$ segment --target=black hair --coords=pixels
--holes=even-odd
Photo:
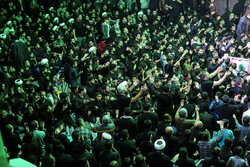
[[[244,116],[243,120],[243,124],[246,125],[248,125],[250,121],[250,116]]]
[[[230,148],[231,147],[233,142],[231,138],[226,138],[224,142],[225,147]]]
[[[222,98],[222,101],[225,103],[229,103],[229,99],[230,100],[228,95],[224,95]]]
[[[227,128],[229,125],[229,120],[227,119],[223,119],[224,124],[224,128]]]
[[[213,155],[215,155],[217,157],[220,155],[221,151],[222,150],[218,147],[214,147],[212,151]]]
[[[234,148],[233,151],[234,155],[241,156],[242,152],[243,152],[243,148],[240,146],[238,146]]]

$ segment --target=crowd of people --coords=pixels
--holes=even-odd
[[[172,0],[170,1],[124,0],[116,1],[110,0],[90,2],[72,1],[45,2],[31,1],[28,5],[21,2],[10,2],[1,11],[6,22],[0,29],[0,127],[9,159],[19,157],[41,167],[98,167],[118,167],[205,166],[247,166],[250,162],[250,102],[250,75],[245,66],[230,62],[230,57],[249,58],[250,52],[250,14],[233,13],[219,17],[213,10],[215,1],[201,1],[194,5],[191,1]]]

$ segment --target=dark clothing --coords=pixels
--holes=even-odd
[[[56,166],[61,167],[67,167],[72,166],[73,163],[74,165],[74,160],[72,156],[69,154],[63,154],[65,153],[61,154],[60,156],[55,157],[56,159]]]
[[[119,152],[121,156],[122,159],[126,157],[134,158],[132,157],[135,155],[136,151],[136,145],[135,141],[127,139],[119,141],[118,140],[115,144],[115,147]]]
[[[219,167],[226,167],[226,165],[225,161],[220,159],[216,157],[212,157],[212,158],[205,159],[205,160],[202,165],[204,167],[218,166]]]
[[[201,84],[202,91],[206,91],[211,99],[213,96],[213,81],[202,81]]]
[[[100,156],[100,161],[103,167],[109,166],[109,163],[114,160],[115,160],[119,163],[118,164],[121,162],[120,158],[120,154],[119,152],[115,152],[104,150],[106,151],[101,152],[99,158]]]
[[[119,120],[118,119],[115,123],[119,130],[120,131],[124,130],[122,129],[127,129],[129,133],[131,138],[133,138],[137,135],[138,131],[137,123],[136,120],[135,121],[132,117],[126,116],[121,117]]]
[[[144,121],[148,119],[152,121],[152,127],[153,129],[156,128],[156,127],[158,123],[159,118],[158,117],[157,113],[151,112],[143,112],[145,113],[141,113],[138,118],[138,128],[141,130],[145,129],[144,128]]]
[[[179,158],[176,163],[176,166],[183,167],[195,167],[195,164],[193,159],[187,157],[185,158]]]
[[[155,151],[154,144],[152,142],[148,141],[144,141],[140,143],[139,148],[143,155],[146,156],[150,153]]]
[[[240,105],[225,104],[221,105],[214,108],[219,111],[219,119],[228,119],[229,121],[229,129],[231,129],[235,127],[235,122],[232,116],[237,113],[237,110],[241,108],[241,105]]]
[[[228,147],[223,146],[221,150],[220,157],[220,159],[225,160],[223,161],[228,162],[229,159],[232,155],[233,157],[233,154],[231,150],[232,149],[226,148]]]
[[[147,161],[150,167],[164,167],[168,166],[168,167],[172,166],[172,162],[171,162],[169,157],[162,152],[159,152],[155,151],[157,152],[152,152],[146,157],[147,159]]]
[[[125,110],[123,109],[130,106],[131,98],[132,97],[128,97],[123,95],[118,94],[117,97],[117,106],[119,110],[120,114],[121,113]]]
[[[214,130],[218,130],[216,129],[217,125],[215,118],[212,114],[210,114],[207,112],[202,112],[204,113],[200,113],[200,121],[204,122],[203,123],[203,129],[208,129],[210,132]]]
[[[165,154],[169,156],[169,158],[172,158],[177,154],[178,148],[179,139],[175,136],[171,135],[172,136],[164,136],[164,139],[166,143],[166,147],[165,147],[166,149],[164,151]]]

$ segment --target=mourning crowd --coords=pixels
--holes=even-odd
[[[215,13],[214,1],[160,0],[114,0],[84,1],[79,0],[63,1],[35,1],[12,1],[1,7],[0,49],[0,127],[8,159],[20,157],[29,162],[42,167],[134,167],[211,166],[246,167],[250,162],[250,72],[244,64],[232,62],[231,57],[250,59],[250,13],[240,9],[220,16]]]

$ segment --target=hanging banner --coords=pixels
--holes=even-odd
[[[241,58],[235,57],[230,57],[231,64],[232,63],[236,63],[237,65],[237,70],[241,69],[239,68],[245,68],[243,69],[249,73],[250,73],[250,59]]]

